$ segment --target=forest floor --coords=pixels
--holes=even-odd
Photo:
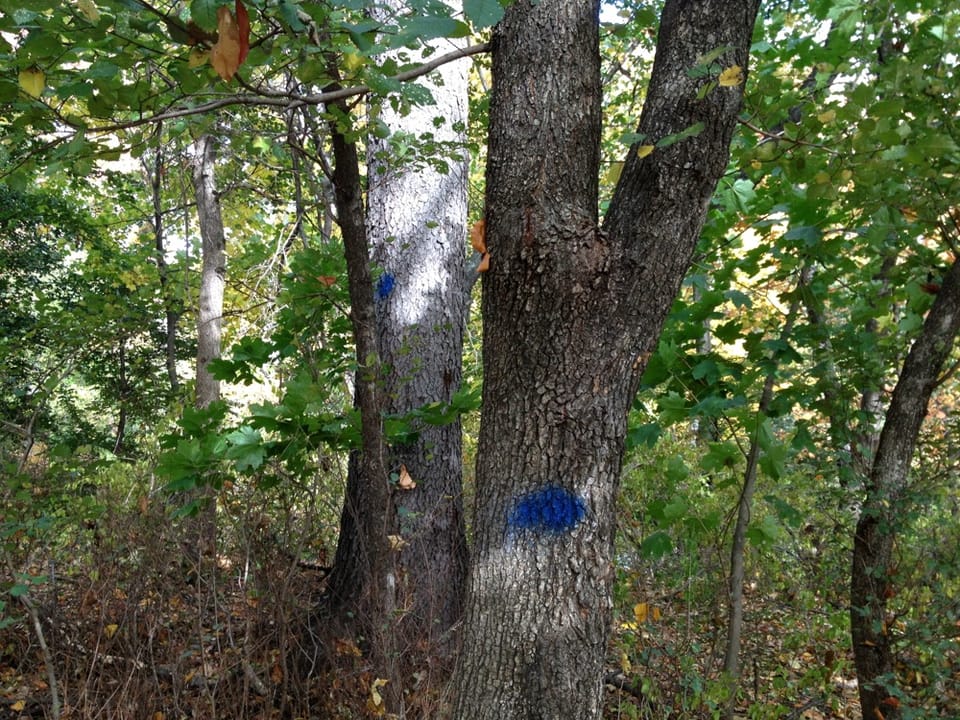
[[[25,604],[12,598],[0,625],[0,720],[54,718],[54,686],[61,718],[70,720],[218,718],[353,718],[385,716],[377,677],[357,640],[308,622],[322,595],[324,572],[294,559],[298,556],[323,554],[301,544],[295,556],[260,525],[251,523],[233,552],[189,562],[176,530],[162,512],[141,506],[87,526],[73,539],[75,551],[36,552],[24,571],[34,579]],[[624,575],[618,586],[616,620],[609,653],[605,717],[610,718],[716,718],[726,696],[719,669],[723,637],[722,592],[697,592],[658,585]],[[742,681],[735,706],[737,717],[809,720],[861,720],[841,608],[816,607],[814,591],[795,595],[748,591]],[[444,682],[453,668],[429,658],[411,671],[403,697],[403,717],[441,717],[450,700]],[[327,650],[321,658],[314,651],[319,642]]]

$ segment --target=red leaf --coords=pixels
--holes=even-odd
[[[241,0],[236,0],[235,5],[236,22],[239,30],[239,40],[240,44],[238,65],[244,63],[249,51],[250,24],[248,11]]]

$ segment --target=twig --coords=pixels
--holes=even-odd
[[[19,596],[20,601],[26,609],[31,619],[42,653],[51,694],[51,714],[54,720],[59,720],[61,713],[61,707],[57,679],[54,667],[52,655],[47,644],[36,607],[26,594]]]

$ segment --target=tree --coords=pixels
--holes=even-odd
[[[221,399],[219,382],[208,370],[207,365],[220,357],[223,314],[224,289],[226,278],[226,258],[225,235],[215,176],[216,154],[216,140],[211,134],[203,134],[194,142],[192,177],[196,200],[201,239],[201,269],[197,326],[197,348],[195,403],[198,408],[204,408]]]
[[[372,260],[381,273],[377,287],[377,321],[381,358],[390,370],[386,377],[386,414],[400,419],[427,407],[443,411],[461,390],[463,338],[470,289],[465,269],[464,240],[466,233],[469,160],[464,143],[467,120],[467,68],[463,61],[446,65],[420,85],[432,94],[432,102],[394,109],[386,101],[372,105],[377,127],[390,128],[389,137],[369,137],[367,165],[367,224]],[[462,494],[462,430],[459,413],[455,411],[448,417],[412,419],[408,434],[390,449],[390,466],[397,479],[394,498],[398,524],[394,531],[403,543],[398,553],[400,607],[405,610],[398,628],[405,645],[433,649],[446,640],[446,653],[453,649],[447,633],[460,617],[467,562]],[[424,46],[429,55],[440,49],[440,41]]]
[[[614,504],[630,406],[637,383],[690,260],[716,181],[724,171],[740,105],[748,51],[759,2],[667,2],[662,13],[657,53],[637,134],[602,227],[597,224],[600,105],[597,4],[566,1],[512,6],[493,33],[493,72],[485,211],[490,268],[483,281],[484,393],[478,453],[475,540],[455,708],[457,718],[588,718],[599,716],[602,669],[609,622]]]
[[[893,550],[899,516],[906,508],[911,464],[921,425],[927,413],[927,407],[960,326],[960,262],[955,261],[945,277],[919,336],[907,356],[891,398],[866,487],[866,496],[855,531],[850,598],[851,631],[864,717],[897,718],[900,701],[894,693],[894,657],[886,607],[896,584]]]

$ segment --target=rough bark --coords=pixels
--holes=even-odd
[[[202,258],[197,331],[197,358],[195,400],[196,406],[202,408],[220,399],[220,382],[210,374],[207,368],[209,362],[220,357],[221,347],[223,305],[226,271],[225,235],[215,178],[216,142],[212,136],[204,135],[195,141],[193,163],[193,180],[202,245]]]
[[[466,234],[468,165],[464,133],[467,122],[467,67],[464,61],[443,66],[432,79],[423,83],[432,92],[435,104],[414,107],[402,115],[385,103],[376,108],[380,120],[393,131],[461,146],[456,157],[446,158],[448,172],[395,156],[389,139],[369,138],[367,231],[374,265],[381,270],[376,304],[380,357],[388,371],[383,377],[387,414],[402,415],[430,403],[449,402],[460,387],[466,295],[464,245]],[[417,484],[414,490],[395,489],[394,502],[399,518],[398,533],[405,544],[398,554],[399,604],[404,610],[398,627],[403,647],[418,649],[410,657],[415,663],[424,661],[424,651],[450,649],[450,643],[441,643],[460,616],[466,574],[467,554],[462,503],[461,423],[459,419],[446,425],[420,425],[412,442],[391,446],[388,457],[393,473],[404,467]]]
[[[349,122],[347,108],[342,104],[332,108],[341,121],[331,121],[334,162],[333,179],[338,220],[343,240],[347,267],[352,323],[356,347],[357,367],[354,386],[354,401],[361,417],[361,445],[351,459],[345,500],[341,516],[341,534],[328,584],[330,609],[341,618],[352,617],[357,630],[367,638],[383,677],[396,678],[389,664],[395,660],[392,644],[396,588],[395,556],[388,539],[395,525],[388,476],[382,418],[385,401],[382,383],[382,366],[378,349],[373,281],[366,232],[362,188],[356,144],[346,138],[343,124]]]
[[[905,360],[887,411],[867,485],[867,495],[855,530],[851,583],[851,631],[863,718],[882,718],[892,720],[900,715],[897,704],[889,701],[895,686],[893,642],[886,618],[887,600],[896,590],[892,555],[900,514],[904,512],[912,458],[929,400],[960,327],[960,262],[955,262],[946,276],[918,337]]]
[[[717,88],[697,100],[697,91],[708,79],[688,74],[705,52],[728,46],[717,67],[745,66],[758,2],[667,2],[663,12],[657,55],[639,130],[653,143],[702,122],[702,132],[641,158],[631,150],[602,231],[597,225],[597,178],[600,124],[598,4],[566,0],[513,4],[493,37],[493,87],[486,187],[486,224],[491,263],[483,281],[484,355],[484,399],[478,450],[475,542],[454,717],[472,720],[522,718],[599,718],[603,664],[610,620],[614,507],[629,409],[639,377],[688,266],[717,180],[724,170],[742,96],[742,86]]]

